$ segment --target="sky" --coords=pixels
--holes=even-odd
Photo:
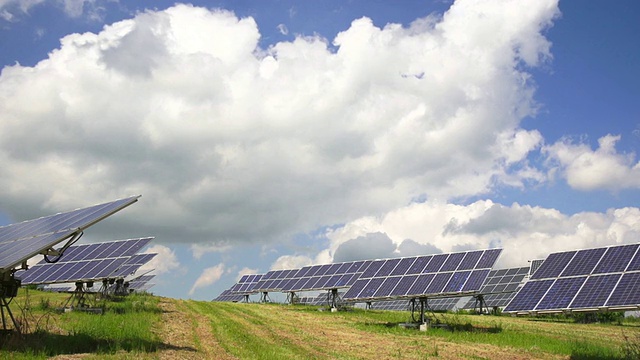
[[[166,1],[0,0],[0,226],[140,194],[140,201],[86,230],[82,243],[155,236],[147,251],[160,253],[149,266],[156,271],[154,294],[209,301],[234,284],[241,275],[334,262],[503,247],[497,267],[518,267],[557,251],[639,242],[640,227],[640,108],[636,99],[640,98],[640,3],[636,1],[477,0],[445,1],[195,1],[185,4]]]

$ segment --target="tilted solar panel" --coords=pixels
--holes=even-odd
[[[344,299],[350,301],[385,300],[399,298],[435,297],[448,297],[474,293],[478,291],[501,252],[501,248],[486,250],[390,259],[373,261],[362,273],[345,294]],[[395,269],[400,266],[400,270],[396,272]]]
[[[27,270],[22,270],[17,273],[24,285],[31,284],[49,284],[82,281],[100,280],[110,278],[124,277],[133,273],[142,265],[150,260],[156,254],[134,254],[149,243],[154,237],[133,239],[71,246],[56,263],[48,263],[43,260]],[[94,258],[90,256],[100,256],[100,258]]]
[[[92,225],[136,202],[140,196],[130,197],[84,208],[0,227],[0,273],[13,269],[32,257],[49,249],[53,246],[81,232]]]
[[[282,284],[281,291],[286,292],[325,290],[344,288],[351,286],[365,269],[371,269],[367,271],[375,272],[379,271],[385,261],[374,262],[376,261],[355,261],[351,262],[307,266],[302,268],[287,281]],[[368,265],[372,263],[377,263],[373,266]],[[383,270],[387,272],[392,270]]]
[[[505,312],[518,314],[527,313],[545,313],[575,311],[625,310],[640,308],[640,298],[640,244],[632,244],[563,252],[550,254],[540,267],[505,308]]]

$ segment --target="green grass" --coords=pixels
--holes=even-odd
[[[205,357],[225,352],[240,359],[352,359],[375,358],[429,359],[452,354],[468,359],[502,358],[512,355],[538,357],[558,356],[573,359],[602,359],[617,360],[637,358],[640,350],[640,326],[638,322],[616,321],[610,324],[581,324],[565,318],[515,318],[507,316],[475,316],[463,314],[436,314],[432,327],[426,332],[403,328],[398,324],[411,322],[411,315],[407,312],[355,309],[340,312],[318,311],[317,307],[274,304],[241,304],[194,301],[175,301],[176,312],[171,318],[186,319],[176,329],[184,333],[186,341],[179,347],[165,344],[156,330],[164,328],[158,298],[147,295],[132,295],[120,301],[105,302],[103,315],[78,312],[59,314],[55,310],[69,295],[43,293],[32,290],[27,297],[23,294],[11,305],[18,317],[26,319],[25,313],[30,314],[28,330],[24,338],[0,336],[0,359],[44,359],[52,356],[81,354],[85,357],[98,359],[155,358],[162,355],[164,350],[189,351]],[[20,308],[30,309],[23,313]]]
[[[21,336],[14,334],[0,338],[0,359],[43,359],[53,356],[64,354],[92,353],[107,355],[124,351],[130,353],[142,353],[155,352],[162,343],[151,329],[161,321],[155,297],[130,295],[120,302],[105,302],[104,314],[93,314],[79,311],[57,314],[55,308],[63,304],[67,296],[40,292],[31,290],[28,294],[24,294],[12,302],[12,312],[22,319],[25,334]],[[25,317],[27,307],[30,318]]]

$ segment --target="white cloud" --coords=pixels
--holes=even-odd
[[[558,173],[565,178],[570,186],[576,189],[585,191],[601,189],[616,191],[626,189],[640,189],[640,162],[635,162],[635,154],[621,154],[616,152],[615,144],[620,140],[620,136],[607,135],[598,140],[599,146],[594,152],[587,144],[581,143],[575,144],[567,138],[543,149],[551,161],[552,173]]]
[[[203,244],[194,255],[211,245],[257,242],[272,243],[296,233],[390,211],[417,197],[447,200],[486,193],[497,183],[519,186],[525,181],[543,181],[543,177],[525,163],[528,153],[539,148],[540,134],[519,128],[522,118],[535,114],[534,87],[525,69],[549,58],[549,43],[542,34],[558,13],[556,0],[517,2],[457,1],[441,19],[430,18],[417,21],[407,28],[391,24],[377,29],[368,18],[357,19],[332,41],[338,51],[329,48],[327,39],[312,37],[278,43],[265,50],[257,47],[261,35],[253,18],[240,19],[230,12],[178,5],[163,11],[150,11],[105,27],[100,33],[70,34],[61,40],[61,46],[34,67],[6,66],[0,76],[0,106],[1,110],[0,159],[2,167],[0,202],[6,214],[37,216],[142,193],[141,201],[108,221],[110,235],[127,236],[133,227],[169,240]]]
[[[291,269],[299,268],[310,265],[313,263],[312,259],[306,256],[300,255],[285,255],[278,258],[271,266],[270,270],[274,270]]]
[[[550,252],[637,242],[640,235],[640,208],[627,208],[610,210],[605,213],[584,212],[569,216],[555,210],[514,204],[510,206],[501,205],[488,200],[475,202],[465,206],[431,202],[410,205],[391,212],[378,219],[370,218],[359,219],[327,233],[332,244],[317,257],[333,260],[339,249],[355,239],[367,239],[373,247],[380,246],[379,237],[370,234],[384,234],[396,247],[395,252],[384,250],[392,257],[404,256],[401,252],[403,246],[421,244],[429,247],[420,249],[425,254],[441,251],[450,252],[498,247],[504,249],[498,267],[526,266],[529,259],[545,258]]]
[[[213,252],[214,253],[220,253],[228,251],[232,248],[232,245],[228,243],[210,244],[192,244],[190,247],[192,254],[195,259],[200,259],[204,254]]]
[[[246,267],[245,267],[240,270],[239,270],[236,278],[236,282],[239,281],[242,276],[247,275],[258,274],[258,269],[253,269]]]
[[[154,270],[153,273],[157,275],[171,272],[180,269],[181,265],[177,258],[175,252],[168,247],[161,245],[153,245],[144,251],[144,253],[156,253],[157,255],[147,263],[142,266],[138,271],[138,273],[143,273],[150,270]]]
[[[225,271],[225,265],[222,263],[218,264],[218,265],[204,269],[202,273],[195,282],[189,291],[189,295],[193,295],[196,289],[208,286],[213,284],[219,280]]]

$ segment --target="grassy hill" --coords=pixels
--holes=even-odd
[[[177,300],[146,295],[130,296],[120,302],[95,303],[105,307],[102,315],[79,312],[60,313],[54,310],[66,301],[68,295],[21,290],[21,294],[10,304],[25,330],[23,336],[5,335],[0,339],[0,359],[291,359],[616,359],[635,358],[640,352],[640,323],[621,321],[610,324],[582,324],[559,318],[517,318],[506,316],[477,316],[457,314],[437,314],[435,320],[449,325],[445,327],[433,327],[424,332],[397,326],[410,320],[409,312],[354,309],[340,312],[320,311],[317,307],[274,304],[243,304]]]

